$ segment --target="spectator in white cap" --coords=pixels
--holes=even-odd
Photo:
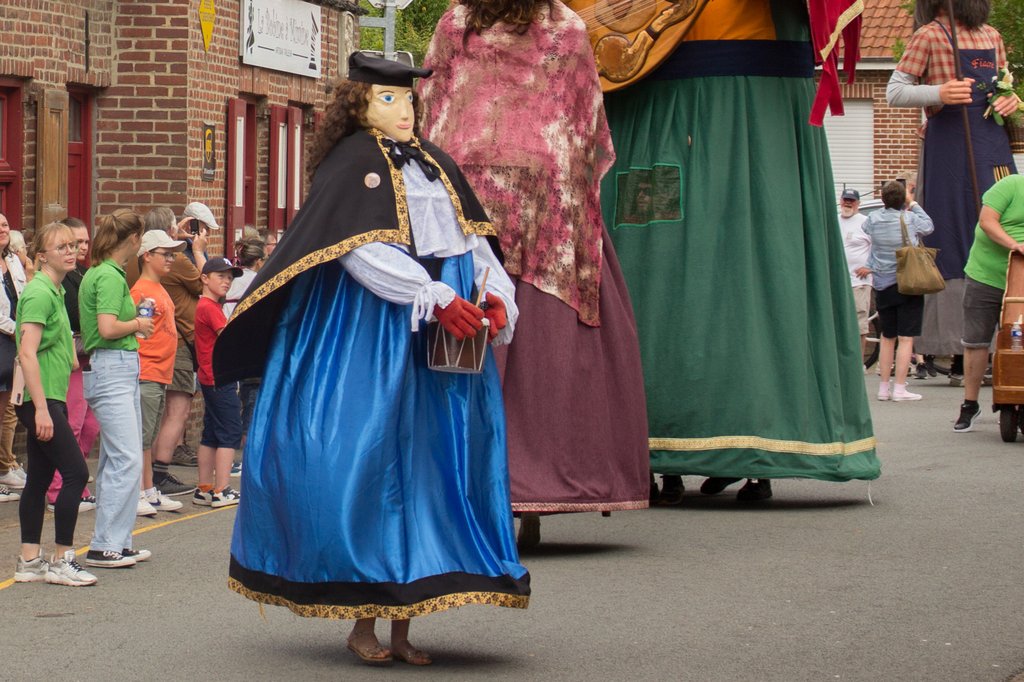
[[[220,229],[212,212],[206,204],[199,202],[191,202],[186,207],[183,213],[185,217],[198,219],[202,223],[206,225],[207,229]]]
[[[142,424],[143,468],[137,515],[155,515],[157,511],[173,511],[181,508],[182,504],[160,493],[154,483],[152,465],[152,448],[163,416],[167,387],[172,383],[178,340],[175,322],[175,306],[170,296],[161,284],[161,279],[169,274],[177,254],[185,248],[185,241],[172,239],[163,229],[144,232],[138,253],[141,275],[129,291],[135,304],[141,310],[149,307],[154,325],[152,334],[139,341],[140,373],[139,377]]]

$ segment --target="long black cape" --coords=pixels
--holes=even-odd
[[[262,375],[269,346],[281,309],[287,300],[291,283],[300,274],[339,257],[364,244],[381,242],[411,245],[412,235],[402,174],[389,159],[380,133],[373,129],[356,133],[341,139],[316,170],[307,198],[284,237],[246,291],[214,346],[213,365],[216,385]],[[459,224],[464,233],[488,237],[494,252],[501,258],[494,228],[467,181],[452,159],[433,144],[421,139],[419,143],[426,157],[441,169],[440,179],[451,197]]]

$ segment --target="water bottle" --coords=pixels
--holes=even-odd
[[[137,317],[144,318],[151,318],[154,316],[155,308],[155,300],[149,297],[141,299],[137,307]],[[140,332],[136,332],[136,336],[143,339],[145,335]]]
[[[1022,315],[1012,325],[1010,334],[1011,340],[1010,349],[1014,351],[1019,351],[1024,350],[1024,332],[1022,332]]]

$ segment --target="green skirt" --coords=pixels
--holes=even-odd
[[[834,481],[877,478],[880,473],[864,382],[857,323],[837,215],[828,150],[823,130],[807,124],[814,89],[811,79],[737,76],[645,81],[605,99],[618,160],[602,186],[603,211],[632,296],[639,333],[647,396],[652,471],[669,474],[762,478],[800,477]]]

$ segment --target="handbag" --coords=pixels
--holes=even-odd
[[[945,289],[945,282],[934,261],[939,249],[911,244],[903,214],[901,212],[900,219],[903,246],[895,251],[897,263],[896,277],[899,294],[907,295],[919,295],[936,293]]]

